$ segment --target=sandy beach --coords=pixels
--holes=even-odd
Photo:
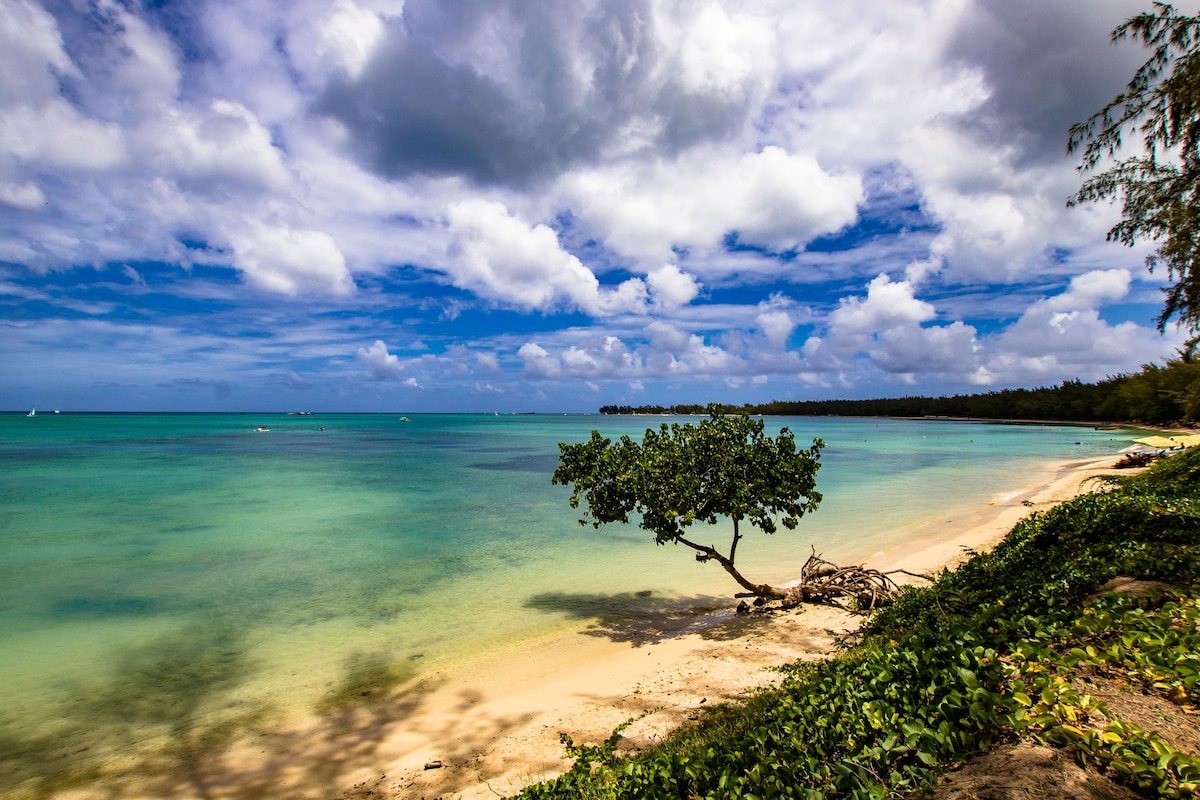
[[[810,607],[795,612],[737,617],[730,612],[715,614],[700,631],[665,637],[650,629],[643,631],[593,629],[566,642],[559,640],[468,666],[454,674],[442,674],[410,689],[421,697],[403,721],[366,725],[354,735],[320,742],[307,752],[291,752],[292,769],[284,766],[273,775],[289,797],[442,797],[479,798],[511,795],[529,783],[553,777],[565,769],[559,735],[566,732],[578,742],[600,742],[622,721],[637,720],[625,730],[625,747],[638,748],[655,741],[707,703],[718,703],[780,679],[769,667],[799,659],[818,659],[830,652],[834,636],[856,626],[858,619],[833,608]],[[1062,463],[1030,477],[1030,484],[969,513],[935,519],[896,533],[901,546],[875,554],[864,563],[876,568],[930,573],[994,544],[1023,516],[1089,490],[1088,478],[1112,472],[1113,457],[1098,461]],[[312,760],[339,765],[325,774],[326,786],[313,785]],[[400,695],[389,702],[406,702]]]
[[[577,633],[552,635],[447,667],[424,670],[388,667],[341,704],[322,709],[320,717],[288,720],[254,734],[221,741],[194,741],[187,735],[163,744],[162,772],[148,774],[130,758],[109,767],[123,778],[118,791],[123,797],[324,800],[339,798],[489,798],[512,795],[528,784],[557,776],[567,767],[559,735],[566,733],[579,743],[599,743],[624,721],[635,720],[624,732],[623,748],[640,748],[657,741],[705,705],[727,701],[782,678],[771,667],[801,659],[821,659],[833,650],[835,636],[856,627],[861,618],[831,608],[810,606],[792,611],[735,615],[732,583],[726,606],[699,618],[655,597],[644,599],[651,613],[615,621],[598,619]],[[1027,476],[1028,482],[978,508],[936,517],[894,532],[897,546],[866,555],[865,566],[929,574],[994,544],[1023,516],[1089,490],[1087,479],[1112,472],[1116,457],[1054,464]],[[107,796],[104,781],[54,794],[72,800]]]

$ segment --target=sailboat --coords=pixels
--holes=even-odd
[[[32,417],[36,416],[36,409],[35,407],[31,409],[31,410],[27,415],[27,417]]]

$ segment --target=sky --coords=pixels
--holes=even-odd
[[[1150,4],[1120,0],[902,0],[836,3],[815,0],[0,0],[0,410],[596,412],[598,406],[942,395],[1103,379],[1172,356],[1186,336],[1156,327],[1165,276],[1146,271],[1147,248],[1106,243],[1118,206],[1066,207],[1082,178],[1066,148],[1067,130],[1118,93],[1146,54],[1136,43],[1111,44],[1111,28]]]

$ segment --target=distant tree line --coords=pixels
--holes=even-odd
[[[773,401],[761,404],[721,405],[722,412],[788,416],[885,416],[918,417],[934,416],[1021,420],[1051,420],[1081,422],[1140,422],[1150,424],[1194,423],[1200,420],[1200,362],[1185,354],[1162,365],[1144,365],[1141,372],[1111,377],[1096,383],[1065,381],[1060,386],[1029,389],[1006,389],[977,394],[934,397],[909,396],[883,399],[847,400]],[[665,414],[684,415],[705,413],[705,406],[698,404],[667,405],[607,405],[600,408],[602,414]]]

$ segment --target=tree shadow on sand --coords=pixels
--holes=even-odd
[[[384,776],[382,766],[395,760],[395,738],[417,732],[426,737],[446,769],[437,771],[439,794],[455,793],[494,775],[480,761],[490,742],[529,721],[524,713],[494,714],[469,691],[458,692],[453,707],[433,709],[430,698],[442,687],[442,680],[422,671],[424,662],[384,650],[347,655],[341,673],[302,721],[285,715],[279,699],[250,691],[262,674],[249,646],[252,631],[209,621],[191,624],[120,654],[113,669],[84,685],[64,687],[51,722],[35,727],[0,708],[0,796],[45,800],[79,792],[95,797],[156,796],[256,800],[302,792],[307,796],[373,796],[362,786],[348,789],[353,780],[378,769],[370,784],[406,794],[408,790],[393,783],[401,776]]]
[[[69,687],[64,692],[57,722],[36,732],[4,723],[2,738],[9,740],[2,749],[7,754],[0,763],[7,779],[33,797],[52,797],[64,791],[98,782],[118,787],[131,777],[168,771],[194,784],[200,797],[207,793],[199,772],[202,764],[232,737],[252,727],[266,710],[252,703],[221,714],[209,714],[210,701],[240,683],[252,671],[245,658],[239,633],[229,628],[195,625],[122,653],[112,674],[97,684]]]
[[[584,635],[607,638],[615,642],[626,642],[638,647],[689,633],[697,633],[708,639],[731,639],[743,634],[730,632],[731,627],[741,629],[734,615],[733,602],[728,598],[712,596],[697,596],[682,598],[660,597],[644,591],[613,594],[548,592],[532,596],[526,600],[524,607],[548,613],[563,614],[570,618],[591,621]]]
[[[337,787],[348,764],[373,765],[382,730],[417,710],[435,683],[419,680],[415,664],[380,653],[350,655],[343,674],[314,709],[316,724],[300,730],[280,723],[280,705],[269,697],[246,696],[243,687],[261,673],[247,653],[245,632],[210,622],[193,624],[121,653],[113,670],[94,683],[65,687],[54,711],[57,718],[35,727],[11,714],[0,713],[0,796],[51,798],[82,789],[94,796],[172,796],[244,798],[278,796],[280,774],[300,775],[307,785]],[[321,742],[337,742],[337,753],[321,746]],[[297,752],[314,756],[298,760]]]

